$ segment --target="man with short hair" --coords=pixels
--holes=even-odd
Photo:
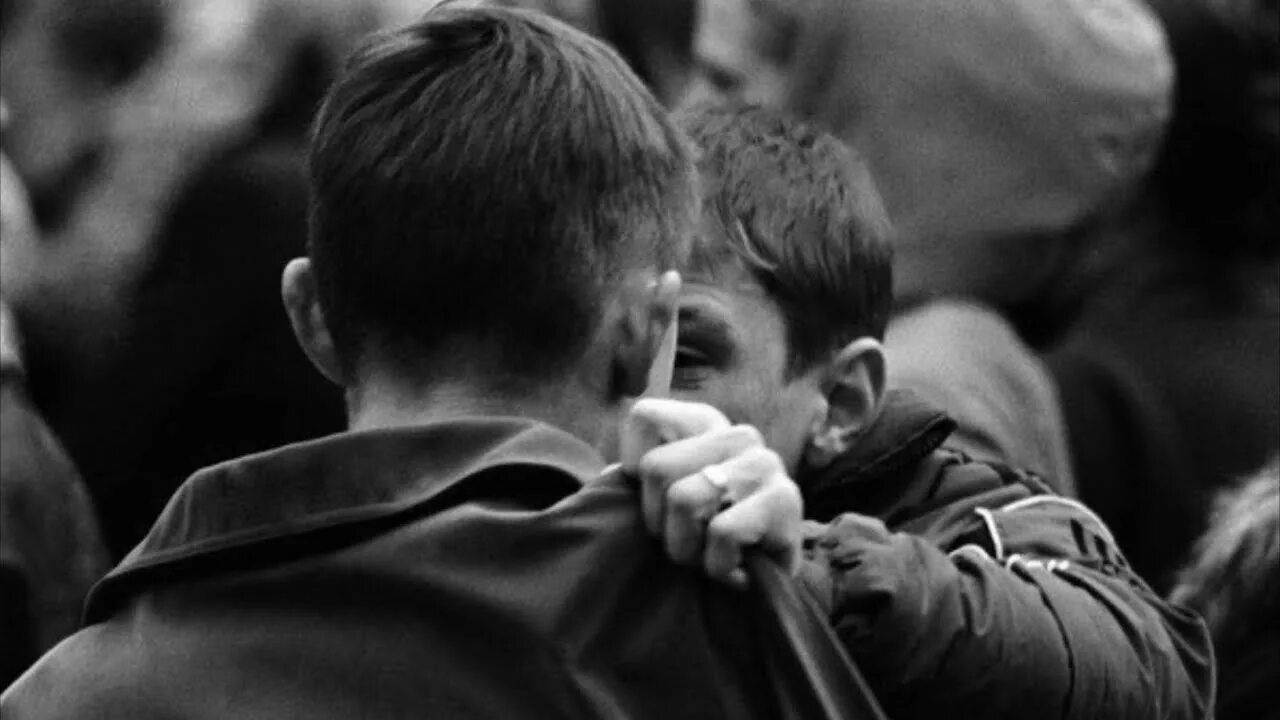
[[[1201,717],[1210,711],[1214,673],[1206,630],[1197,616],[1160,600],[1129,567],[1106,526],[1082,504],[1054,495],[1036,475],[973,460],[943,446],[956,423],[904,391],[886,391],[886,359],[881,344],[892,304],[890,229],[870,175],[858,155],[830,135],[771,110],[699,106],[679,118],[700,149],[705,214],[684,279],[673,397],[715,405],[733,421],[758,426],[801,484],[807,516],[831,526],[813,526],[806,540],[816,559],[828,564],[827,595],[832,623],[891,717],[1130,718]]]
[[[710,407],[636,397],[669,375],[678,275],[659,272],[681,262],[698,212],[694,168],[685,140],[616,53],[557,22],[525,12],[443,7],[416,24],[374,40],[350,60],[319,111],[311,151],[313,202],[310,256],[285,268],[282,294],[299,341],[319,369],[346,389],[351,431],[210,467],[185,482],[146,539],[93,591],[85,610],[89,625],[48,654],[0,697],[5,718],[784,717],[806,712],[782,701],[750,599],[705,577],[745,585],[743,552],[755,546],[789,568],[797,565],[801,524],[800,495],[777,457],[752,428],[732,427]],[[697,571],[670,563],[649,534],[682,559],[696,557]],[[604,467],[601,456],[621,458],[628,476]]]

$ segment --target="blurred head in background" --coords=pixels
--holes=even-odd
[[[58,225],[103,160],[108,148],[112,104],[119,90],[132,80],[162,45],[166,30],[166,14],[162,0],[1,0],[0,5],[0,90],[10,110],[3,148],[28,186],[37,222],[45,227]]]
[[[1152,163],[1168,113],[1172,71],[1160,26],[1140,0],[1086,0],[1052,3],[988,0],[975,2],[870,0],[859,1],[706,0],[695,46],[699,90],[777,106],[821,125],[855,148],[869,163],[898,234],[894,281],[900,301],[952,294],[976,296],[1002,307],[1020,302],[1042,291],[1062,256],[1062,235],[1106,210],[1118,194],[1140,182]]]
[[[1164,231],[1169,238],[1224,260],[1275,258],[1280,252],[1280,105],[1280,5],[1273,0],[1149,0],[1165,26],[1176,65],[1176,89],[1172,122],[1153,175],[1152,190],[1161,212],[1167,213],[1170,221]]]

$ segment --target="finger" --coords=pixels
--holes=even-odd
[[[725,441],[745,445],[741,451],[728,450],[731,456],[722,463],[707,466],[672,483],[667,487],[663,513],[663,538],[668,555],[675,561],[682,564],[696,563],[702,556],[708,520],[722,510],[723,505],[756,492],[761,483],[781,472],[781,462],[775,453],[756,443],[755,433],[732,428],[718,434],[731,437]],[[717,438],[712,436],[703,436],[681,442],[686,445],[702,440],[711,441]],[[719,444],[726,449],[730,446]]]
[[[681,284],[680,274],[674,271],[667,271],[655,282],[654,303],[661,311],[661,316],[654,320],[651,332],[661,335],[661,340],[648,376],[647,387],[643,394],[645,397],[664,398],[669,395],[674,368],[674,363],[678,341],[678,300]]]
[[[759,432],[750,426],[741,425],[714,430],[701,435],[680,440],[652,449],[641,458],[634,474],[639,480],[642,498],[642,510],[647,528],[652,533],[663,531],[667,497],[671,485],[679,480],[693,475],[705,467],[718,464],[752,448],[760,447],[762,442]]]
[[[798,489],[788,478],[783,482],[776,481],[715,516],[708,525],[703,563],[708,576],[735,585],[734,571],[742,566],[742,554],[745,548],[757,546],[792,572],[798,565],[802,536],[802,506]]]
[[[620,460],[623,471],[634,474],[642,457],[653,448],[674,441],[695,436],[714,430],[729,427],[730,423],[724,415],[709,405],[656,398],[641,398],[635,402],[624,420],[620,441]]]
[[[709,482],[701,472],[672,483],[667,493],[664,521],[663,539],[668,556],[677,563],[685,565],[694,564],[700,559],[705,538],[705,529],[709,520],[717,513],[721,505],[723,492],[721,488]]]

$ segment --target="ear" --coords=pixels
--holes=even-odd
[[[624,305],[615,345],[615,394],[625,397],[653,396],[664,397],[669,393],[677,342],[677,318],[679,294],[681,282],[679,274],[669,270],[654,281],[624,283],[621,300]]]
[[[865,337],[853,341],[840,351],[829,368],[827,401],[828,407],[826,416],[814,431],[807,460],[811,465],[822,466],[846,450],[853,438],[870,426],[877,417],[886,386],[886,368],[884,351],[880,342],[873,338]]]
[[[318,298],[317,284],[309,259],[297,258],[287,263],[282,278],[282,298],[297,341],[314,366],[328,379],[338,385],[344,385],[344,374]]]

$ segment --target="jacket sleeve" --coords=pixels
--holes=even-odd
[[[812,526],[807,548],[823,599],[829,603],[836,631],[894,719],[952,717],[1118,720],[1209,717],[1214,683],[1210,643],[1203,622],[1192,613],[1162,601],[1129,569],[1105,525],[1082,504],[1058,496],[1026,494],[1011,502],[1006,488],[992,495],[1002,503],[972,502],[947,525],[944,543],[929,533],[891,532],[880,519],[849,513],[824,526]]]

